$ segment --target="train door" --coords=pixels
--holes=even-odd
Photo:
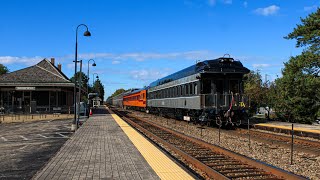
[[[214,96],[215,100],[215,105],[217,106],[221,105],[224,99],[223,96],[225,88],[225,81],[221,80],[223,79],[219,79],[217,80],[213,80],[212,82],[214,89],[212,89],[213,91]]]

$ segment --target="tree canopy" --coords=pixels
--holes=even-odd
[[[104,92],[104,86],[98,78],[94,83],[93,86],[93,92],[99,93],[98,94],[99,96],[103,101],[104,99],[105,90]]]
[[[108,98],[116,96],[126,91],[125,89],[121,88],[122,89],[118,89]]]
[[[307,51],[295,57],[291,57],[289,61],[285,63],[285,67],[282,72],[283,76],[276,81],[279,91],[279,95],[282,102],[278,102],[278,109],[283,112],[284,112],[295,121],[305,123],[310,123],[316,119],[317,112],[319,111],[320,93],[320,80],[319,75],[316,75],[315,72],[316,67],[314,67],[315,60],[319,60],[320,56],[312,53],[309,51]],[[318,68],[319,71],[319,65]]]
[[[319,53],[320,45],[320,10],[318,7],[317,11],[311,14],[307,17],[305,19],[301,18],[301,20],[302,24],[298,24],[296,28],[294,28],[293,32],[290,33],[284,38],[289,39],[295,39],[296,41],[296,47],[303,47],[307,46],[308,50],[309,50],[315,53]]]
[[[5,74],[9,72],[9,69],[5,66],[2,64],[0,64],[0,75],[3,74]]]
[[[85,101],[86,103],[87,99],[87,94],[86,90],[87,88],[88,78],[83,72],[79,73],[81,72],[77,72],[74,76],[70,78],[70,81],[74,83],[75,79],[75,75],[77,80],[78,79],[79,79],[81,73],[81,88],[82,86],[81,90],[82,88],[81,95],[81,99]],[[92,87],[89,85],[88,89],[90,93],[92,91]],[[77,87],[79,86],[79,82],[76,83]]]
[[[289,39],[296,39],[296,47],[306,47],[302,53],[302,54],[290,58],[290,60],[284,64],[285,66],[282,72],[282,77],[276,80],[278,95],[280,100],[277,104],[277,109],[281,112],[285,113],[290,120],[305,123],[310,123],[315,120],[317,115],[320,111],[320,80],[319,76],[320,72],[320,8],[314,13],[313,13],[301,20],[302,24],[300,24],[290,33],[284,38]]]

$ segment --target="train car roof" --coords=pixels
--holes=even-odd
[[[131,90],[126,92],[127,93],[123,95],[125,96],[129,96],[128,95],[134,94],[143,90],[147,90],[148,87],[144,87],[146,88],[134,89]]]
[[[250,72],[250,70],[243,66],[241,62],[229,57],[221,57],[221,58],[209,60],[205,60],[197,63],[198,64],[193,65],[182,70],[167,76],[151,83],[149,87],[153,87],[173,81],[178,79],[198,73],[231,73],[246,74]]]

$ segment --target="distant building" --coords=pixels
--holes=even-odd
[[[100,97],[96,97],[92,99],[93,103],[93,107],[96,107],[101,105],[101,103],[102,99]]]
[[[0,75],[0,108],[6,113],[40,113],[42,112],[49,113],[57,111],[68,113],[72,110],[73,102],[73,95],[74,85],[61,70],[61,64],[55,65],[55,59],[51,57],[51,62],[45,59],[33,66],[29,67],[6,74]]]

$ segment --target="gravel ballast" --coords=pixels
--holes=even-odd
[[[230,133],[226,130],[221,130],[220,137],[220,144],[219,141],[219,130],[216,128],[209,128],[205,127],[202,130],[202,137],[201,134],[201,129],[199,125],[195,125],[181,121],[171,119],[167,120],[166,118],[161,117],[140,112],[132,111],[131,112],[135,116],[144,118],[144,119],[152,121],[163,126],[169,127],[174,130],[181,132],[185,134],[196,138],[201,139],[209,143],[215,144],[248,157],[265,162],[269,164],[308,178],[313,179],[320,179],[320,156],[303,152],[294,151],[293,156],[293,163],[291,166],[291,149],[286,147],[281,146],[276,144],[261,142],[252,138],[250,141],[250,150],[249,147],[249,141],[247,137],[234,136],[234,133]]]

